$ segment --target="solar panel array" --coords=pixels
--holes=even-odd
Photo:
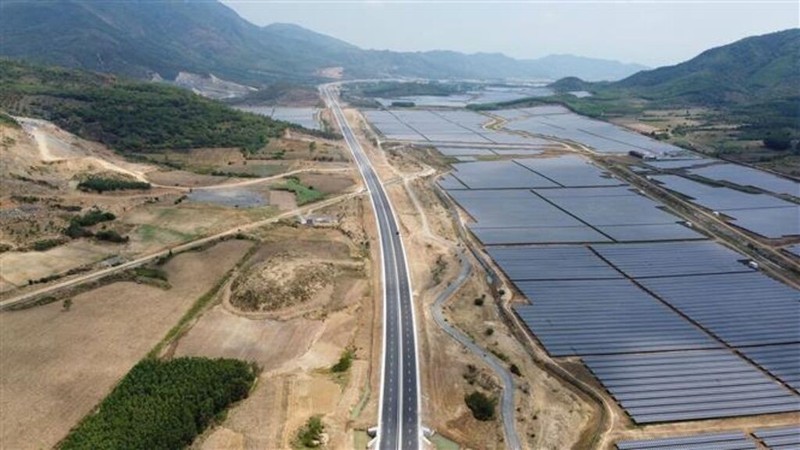
[[[756,445],[757,440],[769,450],[800,450],[800,426],[789,426],[754,430],[752,434],[740,432],[707,433],[689,436],[620,441],[616,445],[617,450],[673,450],[677,449],[696,450],[737,450],[754,449],[761,448]]]
[[[690,170],[691,174],[698,175],[713,180],[730,182],[742,186],[753,186],[769,192],[780,194],[788,194],[796,197],[800,197],[800,183],[795,181],[756,169],[739,165],[731,164],[721,164]]]
[[[681,437],[675,437],[655,439],[633,440],[618,442],[616,446],[618,450],[674,450],[678,449],[691,450],[756,450],[757,447],[754,441],[748,438],[746,434],[742,432],[733,432],[729,433],[712,433]]]
[[[539,280],[565,280],[618,279],[624,277],[619,272],[610,266],[587,247],[581,246],[541,246],[533,247],[527,246],[521,247],[491,247],[487,249],[488,253],[513,282]]]
[[[792,355],[800,344],[800,298],[797,291],[747,266],[745,257],[696,233],[651,200],[576,157],[457,164],[452,176],[442,180],[450,195],[476,222],[468,225],[506,275],[531,302],[513,309],[549,353],[556,357],[581,356],[594,374],[637,424],[800,411],[800,398],[795,390],[798,357]],[[733,191],[746,196],[711,200],[761,206],[782,199]]]
[[[737,347],[800,342],[800,303],[797,291],[758,272],[727,274],[701,275],[682,277],[650,278],[638,279],[639,283],[729,344]]]
[[[496,161],[486,161],[471,163],[459,163],[453,165],[454,169],[453,175],[471,189],[512,189],[540,187],[558,187],[556,183],[534,172],[511,160],[500,160]]]
[[[686,159],[680,158],[682,159],[671,159],[651,161],[645,161],[646,165],[660,169],[679,169],[695,167],[719,162],[720,160],[705,158],[696,158]]]
[[[485,245],[537,243],[624,242],[633,241],[705,239],[701,235],[679,222],[678,218],[660,209],[658,204],[635,192],[626,185],[576,155],[568,155],[555,158],[539,158],[463,163],[453,164],[452,178],[446,178],[442,182],[453,198],[478,222],[469,227]],[[501,192],[508,189],[518,189],[518,192]]]
[[[319,112],[319,108],[289,107],[267,107],[249,106],[237,108],[245,111],[300,125],[306,128],[320,130],[321,125],[318,119]]]
[[[525,137],[515,134],[483,128],[483,124],[489,121],[489,117],[471,111],[457,110],[445,110],[441,111],[414,109],[394,109],[392,110],[365,110],[364,114],[370,123],[389,139],[415,142],[452,143],[466,143],[490,145],[497,144],[536,146],[551,145],[550,141],[541,138]]]
[[[624,183],[612,177],[577,155],[566,155],[556,158],[521,159],[516,161],[521,165],[554,181],[563,187],[619,186],[625,184]]]
[[[546,106],[525,109],[527,115],[520,117],[519,112],[515,112],[512,120],[507,123],[505,127],[512,130],[524,131],[529,133],[560,138],[580,143],[602,153],[626,153],[633,150],[639,151],[654,155],[665,155],[684,154],[685,150],[650,138],[609,123],[591,119],[574,113],[563,107]]]
[[[605,356],[588,356],[583,358],[584,363],[602,381],[604,386],[638,424],[730,417],[772,413],[800,411],[800,398],[727,349],[703,351]]]
[[[600,280],[520,281],[515,282],[518,289],[533,302],[529,305],[515,306],[515,311],[553,356],[570,356],[603,355],[625,353],[718,348],[720,344],[626,279]]]
[[[756,194],[740,191],[726,187],[716,187],[704,184],[675,175],[661,175],[651,177],[661,183],[668,189],[689,197],[694,203],[714,211],[719,211],[730,217],[734,218],[733,224],[763,236],[771,238],[778,238],[791,235],[800,235],[800,206],[790,202],[765,194]]]
[[[457,157],[462,156],[484,156],[488,157],[497,156],[534,156],[542,153],[542,148],[549,146],[546,144],[540,144],[539,146],[528,144],[530,146],[524,148],[516,147],[494,147],[490,148],[472,147],[437,146],[437,150],[445,156]]]
[[[800,343],[791,343],[789,344],[775,345],[755,347],[744,347],[740,349],[742,353],[761,367],[773,374],[783,382],[793,388],[795,391],[800,392]]]
[[[758,439],[768,448],[772,450],[795,450],[800,449],[800,426],[785,427],[765,429],[756,430],[753,434]]]
[[[751,272],[755,270],[742,263],[742,255],[714,242],[696,242],[641,243],[621,245],[593,245],[592,248],[602,257],[630,277],[638,279],[642,278],[693,275]]]

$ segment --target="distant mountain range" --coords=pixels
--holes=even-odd
[[[277,24],[259,27],[243,19],[226,6],[216,1],[136,0],[117,2],[98,0],[62,0],[58,1],[8,0],[0,3],[0,55],[51,64],[149,79],[155,77],[173,80],[182,72],[214,76],[234,82],[258,86],[275,81],[318,81],[338,71],[331,69],[341,67],[344,78],[415,77],[427,78],[520,79],[556,79],[566,76],[575,76],[588,80],[617,80],[646,68],[640,65],[566,55],[554,55],[539,59],[521,60],[494,53],[465,54],[451,51],[407,52],[364,50],[343,41],[290,24]]]

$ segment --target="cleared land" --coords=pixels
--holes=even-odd
[[[219,303],[206,312],[174,348],[174,355],[185,356],[233,357],[255,362],[263,369],[256,388],[250,397],[231,410],[226,420],[196,443],[197,448],[211,449],[290,448],[298,430],[311,415],[322,414],[332,448],[345,448],[352,442],[353,420],[361,419],[364,400],[373,400],[369,393],[375,390],[370,372],[370,361],[375,358],[373,337],[374,306],[371,285],[371,269],[362,246],[366,236],[362,221],[365,211],[360,198],[323,211],[339,221],[329,228],[292,227],[280,225],[266,228],[255,234],[262,240],[258,249],[229,284],[225,286]],[[248,281],[255,270],[260,276],[264,271],[282,273],[290,268],[301,268],[314,261],[335,265],[340,272],[325,285],[312,289],[307,285],[295,287],[310,291],[307,301],[288,301],[282,295],[279,308],[259,311],[242,310],[229,300],[241,287],[236,280],[239,276]],[[349,347],[356,352],[351,367],[343,373],[333,373],[329,370]],[[258,285],[267,302],[280,293],[264,285]],[[293,285],[303,280],[287,277],[281,291],[293,292]],[[363,418],[369,424],[373,419],[366,413]]]
[[[221,243],[207,250],[177,255],[163,267],[173,288],[164,290],[146,285],[127,282],[114,283],[76,296],[69,311],[64,311],[60,302],[21,311],[0,313],[0,411],[0,439],[4,447],[18,449],[52,447],[109,392],[118,380],[158,342],[196,300],[213,286],[245,253],[252,242],[233,240]]]

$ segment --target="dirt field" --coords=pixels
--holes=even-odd
[[[0,277],[16,286],[22,286],[27,284],[29,280],[35,280],[56,273],[61,273],[79,267],[97,262],[115,253],[119,246],[112,244],[102,244],[84,240],[78,240],[41,252],[8,252],[0,254]]]
[[[172,286],[169,290],[127,282],[116,283],[76,296],[70,311],[63,311],[60,302],[21,311],[0,313],[0,423],[0,442],[8,449],[49,448],[65,436],[67,432],[105,396],[120,378],[154,346],[180,318],[192,303],[214,285],[220,277],[238,261],[252,244],[248,241],[231,240],[201,252],[190,252],[176,256],[164,266]]]
[[[251,396],[232,409],[223,424],[199,438],[194,448],[211,449],[223,448],[240,449],[289,448],[298,430],[311,415],[322,414],[331,448],[347,448],[352,440],[353,419],[358,417],[359,404],[370,383],[370,362],[373,352],[372,334],[373,306],[368,267],[337,277],[330,289],[321,289],[307,305],[300,304],[265,313],[242,312],[228,304],[225,299],[204,314],[191,330],[182,337],[175,349],[174,355],[200,355],[214,357],[232,357],[256,362],[263,370],[257,386]],[[240,271],[244,273],[276,254],[293,254],[304,261],[310,259],[356,263],[365,260],[359,242],[354,242],[346,232],[333,228],[294,227],[278,225],[265,228],[256,233],[264,242]],[[328,370],[351,345],[355,349],[356,357],[349,371],[345,375],[333,374]],[[356,222],[361,218],[350,215],[359,208],[338,205],[325,213],[346,215]]]

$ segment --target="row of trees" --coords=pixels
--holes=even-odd
[[[121,179],[100,177],[96,176],[92,176],[82,181],[78,185],[78,189],[85,191],[94,191],[100,193],[107,191],[124,190],[146,190],[151,188],[150,184],[146,182],[134,181]]]
[[[212,420],[232,403],[247,397],[256,377],[255,367],[247,363],[230,359],[212,359],[191,357],[163,361],[147,359],[136,365],[100,405],[97,412],[89,416],[74,429],[60,445],[62,450],[83,449],[99,450],[106,449],[173,449],[186,447]]]

